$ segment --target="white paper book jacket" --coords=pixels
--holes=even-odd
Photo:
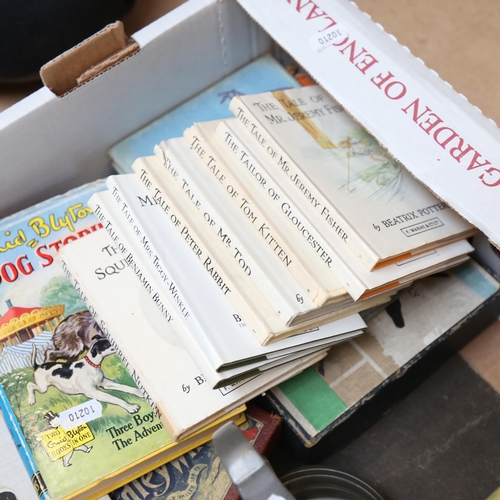
[[[10,425],[18,428],[26,440],[27,447],[19,452],[32,457],[43,479],[41,490],[47,488],[50,499],[62,498],[86,488],[108,474],[130,466],[145,456],[170,443],[170,438],[102,333],[61,268],[54,259],[58,251],[65,243],[99,230],[99,222],[87,205],[89,196],[105,186],[101,181],[75,190],[6,219],[0,225],[0,383],[8,399],[2,402],[3,411],[14,416]]]
[[[317,85],[301,88],[240,97],[232,101],[232,109],[240,120],[250,118],[247,128],[288,177],[288,185],[294,185],[296,195],[305,197],[328,227],[333,241],[341,242],[356,251],[361,252],[357,239],[364,240],[380,259],[386,259],[465,231],[473,231],[471,226],[421,184],[398,162],[362,127],[349,116],[340,105]],[[255,124],[272,137],[269,141],[259,134]],[[245,115],[237,103],[243,103],[250,115]]]

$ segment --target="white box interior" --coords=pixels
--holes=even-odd
[[[112,145],[270,49],[273,42],[247,15],[235,1],[197,0],[187,2],[132,36],[141,47],[138,53],[61,98],[57,97],[48,89],[44,87],[0,114],[0,142],[2,181],[0,187],[0,218],[84,183],[112,173],[107,151]]]

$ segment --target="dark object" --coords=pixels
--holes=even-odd
[[[286,488],[295,496],[296,500],[384,500],[381,496],[367,484],[355,477],[345,473],[326,467],[320,467],[312,466],[298,469],[282,477],[281,480]]]
[[[317,466],[350,472],[372,485],[388,500],[484,500],[498,488],[498,472],[500,468],[500,456],[497,449],[500,438],[500,395],[457,353],[434,372],[420,385],[367,430],[346,446],[339,450],[332,447],[330,452]],[[271,463],[283,481],[289,472],[304,466],[304,462],[289,454],[279,445]]]
[[[405,326],[404,319],[401,308],[401,302],[398,298],[395,301],[390,303],[385,309],[387,314],[390,316],[394,323],[397,328],[402,328]]]
[[[32,81],[39,78],[38,73],[42,65],[95,33],[108,24],[117,20],[130,10],[135,0],[25,0],[14,2],[10,0],[0,0],[0,82],[13,82]]]
[[[500,308],[500,290],[492,295],[468,315],[442,335],[432,344],[413,359],[401,370],[376,389],[358,404],[349,409],[338,421],[333,422],[315,444],[308,446],[302,439],[292,416],[283,411],[278,402],[272,399],[272,393],[268,393],[264,398],[259,398],[258,403],[268,411],[273,411],[284,416],[281,441],[282,447],[294,454],[302,464],[315,464],[331,454],[340,450],[372,426],[399,402],[407,396],[474,337],[497,319]],[[275,465],[278,474],[284,473],[285,469],[278,470],[279,464]]]
[[[320,464],[339,470],[344,470],[359,477],[376,487],[388,500],[485,500],[499,485],[500,456],[497,449],[500,438],[500,395],[459,355],[455,355],[435,372],[423,383],[366,432],[340,451],[329,456]]]

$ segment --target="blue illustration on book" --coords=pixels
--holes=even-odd
[[[292,76],[270,55],[265,55],[250,63],[166,114],[112,147],[109,154],[118,173],[132,173],[132,163],[139,157],[153,154],[154,146],[162,141],[170,138],[182,136],[184,130],[196,121],[202,121],[232,117],[228,104],[233,97],[247,94],[300,86],[297,80]]]

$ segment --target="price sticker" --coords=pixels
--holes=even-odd
[[[102,405],[98,400],[93,399],[73,407],[60,413],[59,420],[59,424],[65,430],[70,430],[77,426],[92,421],[102,416]]]
[[[337,24],[326,30],[316,33],[309,38],[309,43],[312,48],[317,51],[320,52],[329,47],[335,44],[339,44],[350,36],[344,28]]]

